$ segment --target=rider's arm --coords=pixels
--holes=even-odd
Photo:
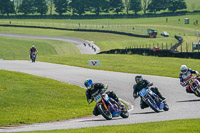
[[[135,84],[133,87],[133,96],[135,100],[138,96],[137,92],[137,88]]]
[[[186,86],[186,85],[183,80],[181,73],[179,76],[180,81],[180,85],[184,87]]]
[[[189,70],[192,74],[196,74],[197,78],[199,76],[199,72],[191,69],[189,67],[188,72]]]
[[[147,88],[153,85],[153,83],[146,80],[143,81],[146,82]]]
[[[105,90],[103,91],[107,90],[108,86],[101,83],[96,83],[95,86],[95,88],[98,88],[101,92],[101,90]]]
[[[85,93],[87,100],[88,103],[91,103],[93,100],[89,92],[89,91],[88,89]]]

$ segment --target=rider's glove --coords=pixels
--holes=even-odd
[[[184,87],[187,85],[183,82],[180,82],[180,84]]]
[[[92,99],[88,99],[88,103],[90,104],[93,100]]]
[[[106,84],[105,87],[103,89],[105,92],[108,88],[108,87]]]

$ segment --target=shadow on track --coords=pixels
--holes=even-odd
[[[153,111],[151,112],[147,112],[135,113],[131,113],[131,115],[144,114],[152,114],[157,113]]]
[[[177,101],[178,103],[181,102],[179,103],[184,102],[200,102],[200,99],[192,99],[194,100],[189,100]]]
[[[88,122],[101,121],[110,121],[124,119],[119,117],[117,118],[118,117],[114,118],[111,120],[107,120],[103,118],[101,119],[94,119],[79,121],[82,122]]]

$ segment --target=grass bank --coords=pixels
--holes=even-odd
[[[0,126],[14,126],[24,124],[28,124],[53,121],[68,119],[89,115],[92,114],[92,109],[94,105],[87,106],[85,95],[85,90],[79,87],[61,82],[36,76],[26,74],[17,72],[12,72],[0,70]]]
[[[200,119],[189,119],[187,120],[177,120],[161,122],[156,122],[137,124],[124,125],[114,126],[103,126],[99,127],[83,128],[79,129],[61,130],[43,131],[38,131],[26,132],[22,132],[25,133],[66,133],[103,133],[111,133],[109,132],[116,133],[170,133],[198,133],[200,132],[200,128],[199,123],[200,123]]]
[[[0,44],[1,49],[0,50],[0,59],[28,59],[29,57],[29,50],[32,45],[35,45],[39,52],[39,56],[46,55],[44,56],[55,55],[61,55],[72,54],[70,55],[77,54],[81,54],[80,50],[74,45],[74,44],[62,41],[53,40],[37,39],[10,37],[6,37],[0,36],[1,43]]]

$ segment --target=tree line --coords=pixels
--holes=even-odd
[[[71,12],[73,16],[74,14],[83,15],[87,12],[94,13],[97,15],[104,12],[105,13],[113,12],[117,14],[124,11],[124,9],[128,15],[130,10],[131,11],[132,11],[136,14],[141,11],[145,14],[148,12],[151,13],[156,13],[162,10],[168,10],[172,12],[177,12],[175,11],[185,9],[187,8],[187,6],[184,0],[0,0],[0,14],[3,15],[7,14],[9,17],[9,14],[15,14],[22,13],[25,15],[37,13],[43,15],[47,14],[48,10],[50,10],[50,14],[51,16],[54,8],[57,14],[62,15],[67,12]]]

